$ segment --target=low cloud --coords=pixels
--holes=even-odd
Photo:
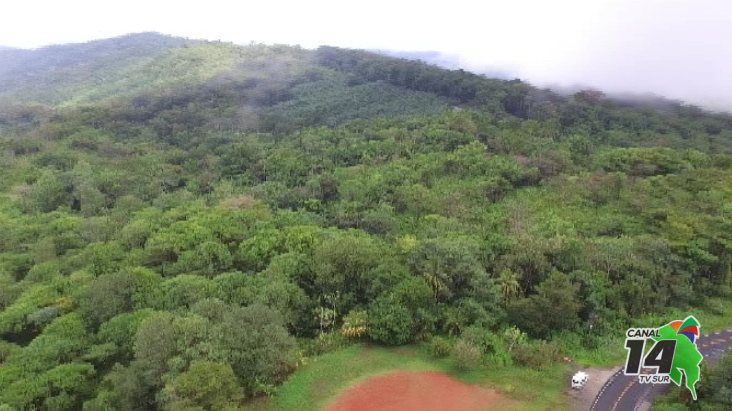
[[[433,50],[449,58],[441,64],[454,63],[469,70],[512,75],[542,86],[550,85],[595,87],[612,93],[653,93],[710,107],[732,110],[732,59],[732,2],[725,0],[506,0],[430,2],[377,0],[367,3],[351,3],[333,0],[246,2],[215,0],[199,2],[148,1],[144,0],[110,1],[103,8],[94,0],[32,1],[4,4],[0,34],[0,44],[17,47],[36,47],[49,44],[93,40],[132,32],[153,31],[193,38],[230,41],[241,44],[252,42],[298,44],[310,48],[325,45],[356,48],[406,51]]]

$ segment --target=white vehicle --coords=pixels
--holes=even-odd
[[[571,380],[571,387],[574,389],[580,389],[584,387],[588,380],[588,374],[582,371],[580,371],[575,374],[574,375]]]

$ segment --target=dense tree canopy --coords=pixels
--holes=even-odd
[[[588,345],[640,315],[730,294],[732,251],[732,118],[661,99],[653,104],[615,100],[593,90],[565,96],[518,81],[504,81],[360,51],[324,47],[314,52],[290,47],[196,42],[145,35],[86,45],[38,50],[38,60],[23,54],[22,65],[37,74],[31,85],[12,66],[0,67],[0,80],[9,81],[0,98],[0,409],[227,409],[272,390],[309,356],[325,351],[334,339],[398,345],[428,340],[438,355],[453,354],[465,367],[489,355],[495,360],[533,366],[557,353],[552,338],[572,334]],[[44,60],[65,68],[63,77],[44,66]],[[729,396],[720,390],[712,398],[723,404]],[[107,81],[89,80],[90,71]]]

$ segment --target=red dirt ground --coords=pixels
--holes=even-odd
[[[483,411],[504,409],[510,402],[495,391],[463,383],[439,372],[397,372],[381,376],[374,377],[344,391],[324,410],[329,411]]]

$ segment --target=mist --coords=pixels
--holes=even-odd
[[[328,0],[302,2],[275,0],[268,2],[230,2],[222,0],[187,2],[129,0],[106,2],[104,7],[91,0],[48,1],[30,0],[5,4],[0,19],[0,45],[25,48],[105,38],[134,32],[153,31],[184,37],[229,41],[241,44],[252,42],[294,44],[309,48],[325,45],[412,53],[410,57],[419,57],[430,51],[429,60],[450,68],[461,68],[493,76],[519,78],[540,86],[560,88],[596,88],[611,94],[650,93],[715,109],[732,110],[732,48],[728,43],[732,36],[732,3],[725,0],[593,0],[545,0],[419,2],[375,0],[364,6]]]
[[[573,82],[588,84],[610,92],[651,92],[671,98],[684,100],[710,108],[732,110],[732,48],[729,43],[732,38],[732,3],[716,1],[651,1],[643,7],[640,2],[637,10],[613,10],[594,35],[592,47],[588,47],[578,56],[575,64],[568,65],[566,75],[543,79],[539,73],[534,74],[538,81],[554,81],[569,85]]]
[[[528,59],[517,59],[510,73],[537,85],[558,89],[596,88],[613,95],[644,97],[657,95],[698,105],[714,110],[732,111],[732,47],[729,42],[732,38],[732,3],[723,1],[667,1],[652,0],[640,2],[621,1],[604,5],[600,13],[595,14],[592,26],[575,34],[583,37],[574,53],[546,64]],[[507,71],[499,67],[493,66],[490,59],[484,56],[462,54],[461,59],[465,68],[480,72]],[[571,23],[565,20],[561,24]]]

